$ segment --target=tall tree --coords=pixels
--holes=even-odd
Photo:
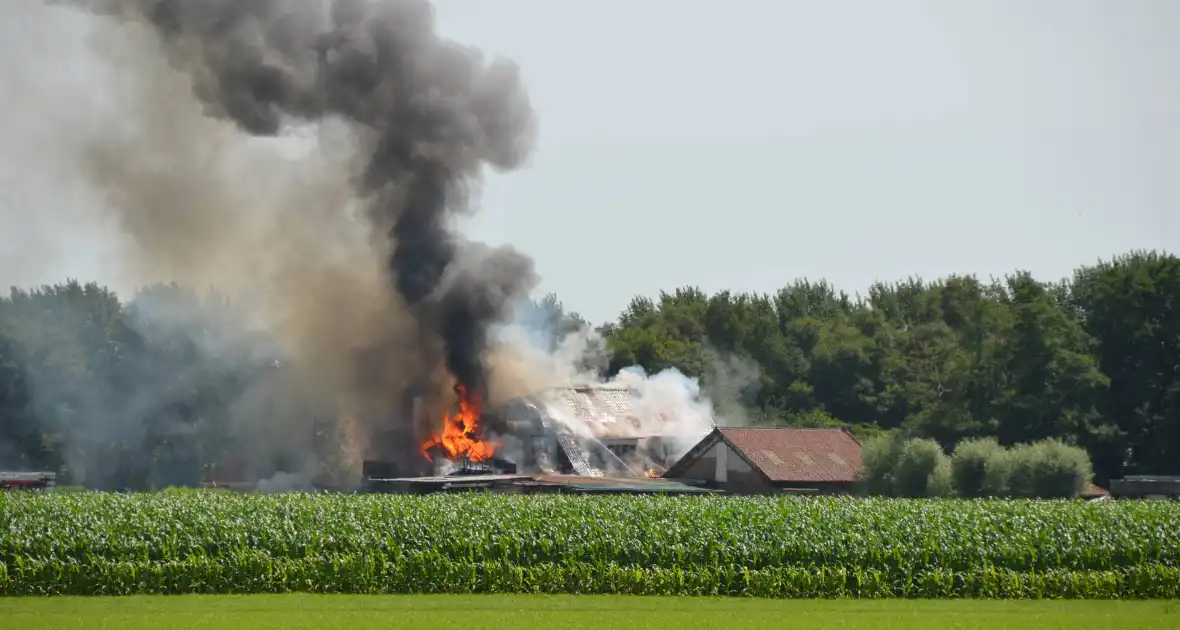
[[[1100,368],[1111,380],[1100,407],[1107,422],[1087,433],[1086,440],[1098,472],[1116,476],[1128,472],[1168,474],[1180,474],[1180,258],[1155,252],[1133,252],[1128,255],[1076,271],[1072,286],[1072,303],[1084,327],[1097,342],[1097,360]]]

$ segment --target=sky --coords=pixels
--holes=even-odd
[[[555,291],[566,306],[597,324],[615,318],[632,297],[691,285],[709,291],[773,291],[799,278],[824,279],[853,295],[876,282],[953,274],[999,276],[1018,269],[1055,281],[1078,267],[1137,249],[1180,251],[1180,4],[1173,0],[436,0],[439,28],[444,34],[498,56],[512,58],[520,67],[538,117],[539,141],[529,163],[517,172],[490,175],[479,201],[481,208],[465,227],[474,239],[510,244],[533,256],[543,280],[537,294]],[[36,134],[7,134],[38,123],[38,113],[19,98],[21,82],[37,80],[42,94],[58,89],[57,82],[86,81],[84,65],[58,67],[58,56],[43,56],[45,68],[0,68],[0,105],[9,113],[6,134],[11,145],[0,153],[0,203],[31,208],[50,196],[68,205],[70,192],[54,189],[51,152],[36,143]],[[38,240],[37,213],[0,213],[0,285],[59,281],[63,273],[86,278],[104,254],[80,257],[77,242],[37,243],[37,252],[60,252],[62,262],[5,273]],[[0,39],[35,46],[82,46],[40,32],[10,5],[0,10]]]
[[[470,234],[495,243],[510,243],[535,256],[543,286],[594,322],[614,318],[632,297],[692,284],[704,290],[773,291],[797,278],[825,279],[849,293],[863,292],[874,282],[972,273],[986,278],[1024,269],[1047,281],[1069,276],[1076,267],[1142,248],[1180,252],[1180,38],[1180,3],[1168,0],[915,1],[677,0],[496,0],[436,0],[443,33],[519,63],[537,112],[540,141],[527,169],[490,178]]]

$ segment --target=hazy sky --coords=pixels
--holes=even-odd
[[[772,291],[798,277],[825,278],[849,292],[863,291],[874,281],[974,272],[984,277],[1026,268],[1044,280],[1065,277],[1077,266],[1139,248],[1180,252],[1180,125],[1180,2],[1129,0],[826,1],[756,0],[435,0],[444,33],[519,63],[538,114],[540,144],[525,170],[491,178],[469,233],[494,243],[511,243],[535,257],[544,286],[596,323],[615,317],[632,296],[693,284],[707,290]],[[59,67],[62,48],[85,49],[20,18],[12,4],[0,12],[0,40],[44,53],[20,68],[0,67],[0,97],[11,131],[41,124],[32,100],[19,98],[21,81],[79,75],[82,65]],[[0,171],[0,203],[39,208],[39,198],[70,199],[52,185],[46,149],[32,132],[8,136]],[[35,212],[0,217],[0,281],[28,283],[34,276],[9,273],[38,238]],[[95,269],[69,242],[35,248],[63,253],[44,283]]]
[[[490,180],[472,234],[494,242],[511,242],[535,256],[547,289],[596,322],[614,317],[632,296],[695,283],[702,288],[771,291],[798,277],[825,278],[849,292],[862,291],[874,281],[964,273],[1000,275],[1021,267],[1047,280],[1068,276],[1076,266],[1138,248],[1180,251],[1180,124],[1180,1],[813,1],[580,0],[438,0],[439,25],[449,35],[520,63],[538,113],[541,141],[528,169]]]

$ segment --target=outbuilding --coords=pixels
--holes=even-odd
[[[717,427],[664,473],[665,478],[682,480],[725,491],[732,494],[762,494],[785,493],[814,494],[849,494],[855,492],[861,467],[861,445],[851,433],[843,429],[773,427],[761,428]]]

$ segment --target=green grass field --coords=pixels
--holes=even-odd
[[[369,628],[457,629],[570,630],[589,628],[597,630],[627,630],[699,628],[742,629],[836,628],[855,629],[931,628],[940,630],[982,628],[994,629],[1077,630],[1105,628],[1124,630],[1180,628],[1180,601],[1067,601],[785,600],[601,596],[426,596],[251,595],[247,596],[137,596],[122,598],[0,598],[0,627],[9,630],[45,630],[103,628],[130,630],[206,629],[275,630],[323,629],[362,630]]]

